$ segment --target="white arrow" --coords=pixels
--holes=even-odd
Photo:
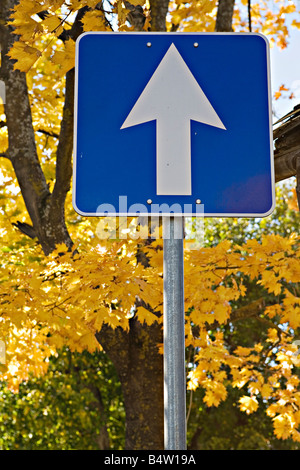
[[[168,50],[155,71],[126,119],[121,128],[122,129],[150,121],[157,120],[156,139],[157,153],[157,195],[191,195],[191,154],[190,119],[223,129],[226,129],[185,62],[173,43]]]

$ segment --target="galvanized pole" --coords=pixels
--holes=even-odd
[[[163,216],[163,256],[164,302],[164,441],[166,450],[186,450],[186,390],[185,367],[185,344],[184,321],[184,290],[183,269],[184,265],[183,248],[184,216]]]

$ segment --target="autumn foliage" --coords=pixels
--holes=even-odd
[[[162,297],[163,267],[162,263],[163,243],[158,232],[144,244],[136,235],[138,230],[137,219],[132,219],[127,227],[118,226],[118,237],[102,240],[97,237],[98,220],[80,217],[73,210],[69,192],[66,204],[66,222],[74,245],[71,250],[63,244],[56,246],[56,250],[46,256],[37,240],[26,237],[13,224],[30,222],[10,161],[3,158],[1,164],[0,203],[1,231],[0,262],[0,336],[6,343],[6,365],[1,365],[2,376],[16,392],[20,383],[28,378],[29,374],[42,375],[47,371],[49,357],[66,345],[73,351],[94,351],[102,348],[94,335],[105,325],[129,331],[131,318],[137,318],[141,324],[153,325],[157,321],[163,328],[163,302]],[[266,404],[266,413],[272,419],[276,438],[300,441],[300,362],[295,341],[300,330],[300,262],[299,235],[292,231],[284,236],[270,233],[258,240],[250,238],[241,243],[234,240],[227,240],[193,249],[186,242],[185,257],[186,348],[194,353],[187,372],[187,389],[192,391],[203,389],[203,400],[207,407],[217,407],[227,399],[229,387],[243,391],[237,406],[248,415],[257,411],[261,403]],[[75,41],[69,36],[77,11],[86,7],[81,23],[83,31],[131,31],[133,27],[128,20],[129,11],[121,1],[103,2],[96,0],[21,0],[12,12],[11,22],[18,37],[9,52],[16,70],[26,72],[38,156],[50,190],[55,184],[55,160],[64,100],[65,74],[74,67]],[[214,31],[217,2],[205,0],[188,2],[176,0],[170,2],[167,29],[175,31]],[[295,3],[288,1],[276,0],[276,12],[272,2],[266,0],[252,4],[252,31],[259,31],[267,35],[272,43],[285,48],[288,41],[287,15],[296,11]],[[242,345],[232,340],[237,323],[250,318],[255,319],[262,328],[261,336]],[[248,31],[247,2],[243,0],[235,5],[233,24],[234,31]],[[130,0],[131,5],[141,5],[144,9],[144,30],[148,30],[151,23],[150,1]],[[7,128],[3,124],[0,128],[0,153],[6,153],[8,146]],[[4,107],[0,105],[0,123],[5,121]],[[298,211],[294,200],[290,200],[291,210]],[[157,344],[158,349],[163,353],[163,344]]]

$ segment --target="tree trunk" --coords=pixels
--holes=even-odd
[[[150,0],[151,16],[151,31],[160,31],[165,32],[166,30],[166,18],[168,10],[169,2],[169,0]]]
[[[0,33],[1,61],[0,78],[5,82],[6,96],[5,113],[8,132],[9,146],[6,152],[6,156],[12,163],[25,204],[33,225],[32,232],[38,239],[45,253],[49,254],[57,244],[64,243],[69,247],[73,246],[65,224],[64,211],[65,198],[69,189],[72,172],[71,165],[73,129],[73,106],[74,84],[74,71],[69,72],[66,82],[66,100],[61,128],[61,132],[57,154],[56,179],[54,190],[51,194],[39,161],[36,146],[26,79],[26,74],[14,69],[14,62],[7,55],[11,46],[17,38],[13,33],[12,27],[6,25],[12,9],[19,2],[16,0],[1,0],[0,7]]]
[[[125,332],[120,328],[113,330],[106,325],[96,336],[98,340],[114,364],[121,383],[126,414],[126,433],[125,450],[163,450],[163,357],[158,350],[158,346],[162,341],[162,326],[155,322],[152,326],[142,325],[134,318],[130,322],[129,332]]]

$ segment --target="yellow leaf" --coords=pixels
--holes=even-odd
[[[9,55],[11,59],[15,59],[17,61],[14,65],[14,69],[17,69],[23,72],[28,72],[35,63],[39,58],[41,56],[41,52],[37,49],[33,47],[28,46],[27,44],[22,41],[17,41],[10,50]]]
[[[226,303],[222,304],[224,305],[220,304],[216,306],[214,311],[215,315],[215,319],[221,324],[226,323],[229,317],[231,308],[230,308],[229,304]]]
[[[277,437],[278,438],[285,439],[289,438],[293,430],[294,424],[291,416],[287,413],[284,413],[277,416],[273,419],[274,427],[274,431]]]
[[[94,11],[87,11],[82,20],[80,21],[83,23],[84,29],[85,32],[90,31],[104,31],[107,29],[103,12],[96,10]]]
[[[64,44],[64,50],[56,51],[52,58],[52,62],[60,66],[60,72],[62,76],[64,75],[75,66],[75,43],[70,37]]]
[[[291,24],[292,26],[297,28],[300,29],[300,21],[293,20]]]
[[[241,347],[243,346],[239,346],[235,349],[234,353],[240,356],[241,356],[245,357],[250,355],[252,351],[252,349],[251,348]]]
[[[146,0],[130,0],[130,3],[135,6],[139,6],[137,5],[143,6],[145,4]]]
[[[155,315],[147,309],[142,306],[141,306],[137,308],[137,314],[138,318],[141,323],[146,323],[149,325],[153,324],[156,320],[157,322],[157,316]]]
[[[0,374],[3,373],[7,372],[8,368],[5,364],[0,364]]]
[[[93,9],[99,4],[99,0],[85,0],[85,1],[87,5],[88,6]]]
[[[63,31],[62,22],[60,18],[58,16],[54,15],[50,15],[44,20],[42,24],[49,33],[53,33],[54,31],[58,36]]]
[[[211,406],[215,406],[217,407],[220,403],[220,402],[225,400],[227,396],[227,391],[225,387],[222,383],[218,382],[209,382],[203,401],[210,407]],[[207,385],[204,381],[204,386],[206,387]]]
[[[272,387],[268,384],[264,384],[261,389],[261,393],[260,391],[262,397],[265,398],[270,398],[270,397],[272,394]]]
[[[246,396],[242,396],[239,401],[241,405],[240,406],[241,411],[245,411],[248,414],[250,414],[256,411],[258,407],[258,403],[256,398],[252,396],[253,397]]]

